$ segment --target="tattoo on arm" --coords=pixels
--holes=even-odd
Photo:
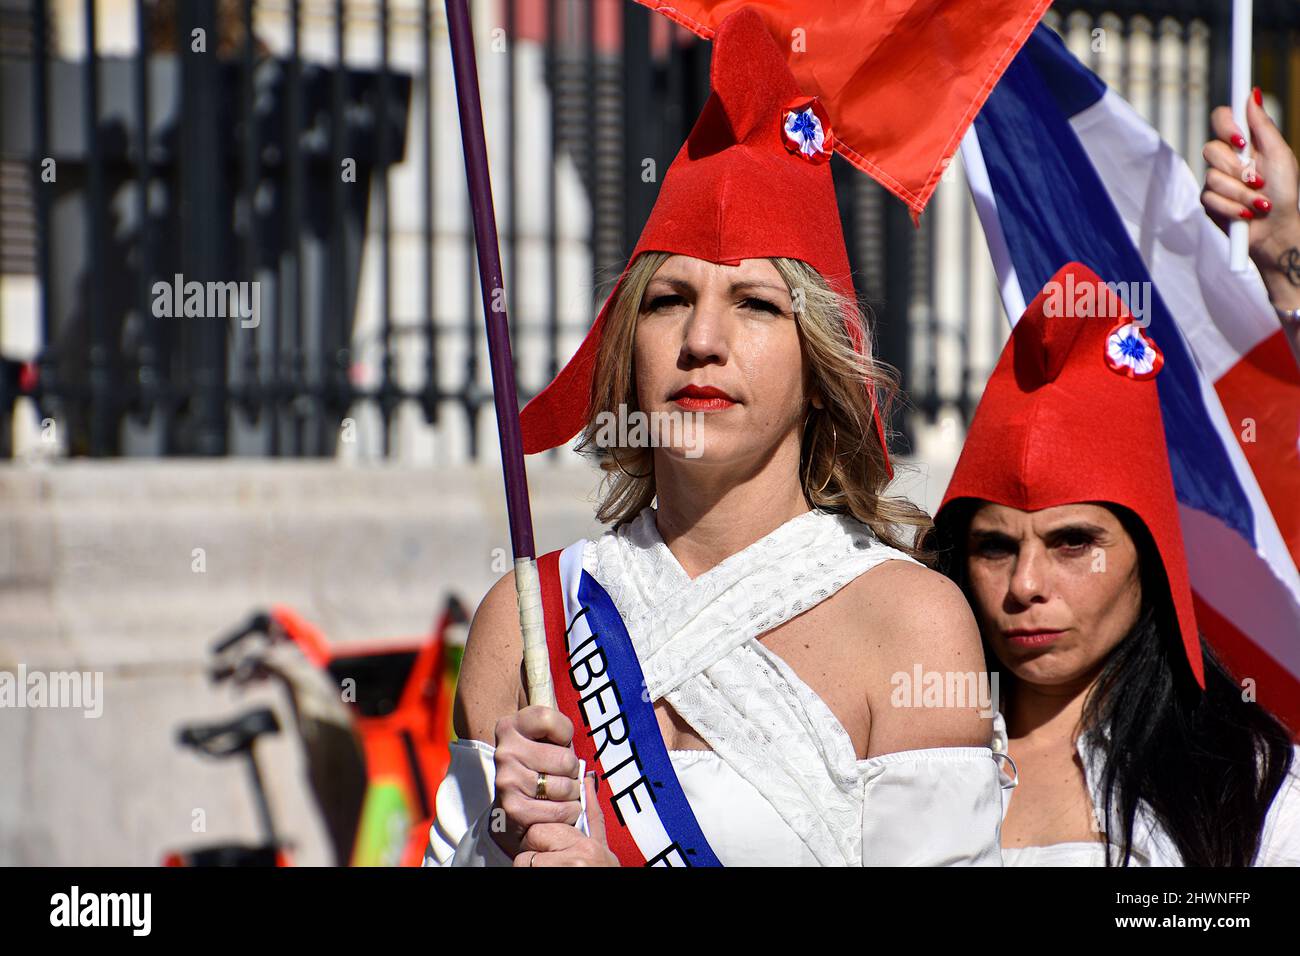
[[[1279,256],[1278,263],[1280,270],[1292,286],[1300,287],[1300,248],[1293,246]]]

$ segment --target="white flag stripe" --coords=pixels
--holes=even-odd
[[[1227,262],[1227,240],[1208,217],[1199,201],[1200,190],[1185,161],[1120,97],[1109,89],[1099,101],[1070,119],[1087,156],[1103,183],[1200,369],[1199,384],[1203,402],[1250,503],[1255,519],[1257,551],[1276,577],[1300,605],[1300,574],[1211,383],[1230,369],[1242,356],[1278,330],[1263,282],[1255,270],[1233,274]],[[1236,608],[1216,605],[1228,617],[1237,620]],[[1234,603],[1241,604],[1253,596],[1243,591]],[[1192,576],[1199,592],[1202,581]]]
[[[998,279],[1001,297],[1010,323],[1013,327],[1027,307],[998,217],[997,205],[973,122],[964,134],[960,148],[965,174],[984,233]]]
[[[1096,103],[1069,119],[1151,274],[1152,279],[1190,345],[1203,373],[1215,382],[1252,349],[1276,332],[1278,327],[1265,287],[1253,263],[1247,273],[1232,273],[1228,260],[1228,239],[1208,217],[1200,202],[1201,187],[1182,157],[1119,96],[1110,90]],[[1214,316],[1226,319],[1216,324]]]
[[[1180,505],[1179,509],[1189,573],[1197,594],[1290,673],[1300,677],[1300,643],[1295,639],[1300,632],[1300,609],[1277,584],[1270,568],[1255,556],[1244,539],[1209,514]]]

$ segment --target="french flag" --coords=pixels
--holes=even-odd
[[[1199,200],[1201,186],[1185,162],[1134,109],[1072,55],[1055,31],[1039,24],[991,94],[961,144],[965,169],[993,258],[1004,305],[1013,322],[1063,264],[1080,260],[1123,294],[1130,282],[1149,282],[1149,330],[1164,352],[1165,364],[1156,380],[1200,629],[1235,675],[1252,686],[1257,699],[1300,735],[1300,371],[1255,270],[1238,275],[1229,270],[1228,239],[1205,214]],[[1098,428],[1124,428],[1121,422],[1096,422]]]

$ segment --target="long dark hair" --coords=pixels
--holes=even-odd
[[[1079,732],[1099,731],[1102,760],[1100,817],[1107,828],[1106,843],[1121,850],[1120,865],[1128,865],[1139,804],[1145,802],[1187,866],[1251,866],[1258,852],[1266,815],[1292,764],[1292,740],[1286,728],[1261,705],[1243,700],[1240,684],[1200,635],[1206,686],[1202,693],[1186,659],[1163,562],[1146,525],[1128,508],[1107,504],[1137,545],[1143,600],[1136,625],[1110,653],[1084,704]],[[970,521],[982,501],[964,498],[946,509],[929,537],[939,569],[968,593],[965,544]],[[990,671],[1005,669],[985,641],[986,663]],[[1014,689],[1014,675],[999,673],[1000,687]],[[1119,833],[1109,832],[1110,821],[1117,821]]]

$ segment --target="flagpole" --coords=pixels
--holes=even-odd
[[[1238,127],[1246,138],[1246,144],[1238,155],[1244,164],[1249,162],[1251,150],[1251,134],[1246,114],[1247,97],[1251,94],[1253,0],[1234,0],[1232,13],[1231,92],[1231,108]],[[1249,221],[1235,219],[1230,226],[1230,269],[1238,273],[1247,271],[1249,259]]]
[[[529,704],[555,707],[541,607],[541,593],[535,558],[535,548],[503,282],[471,22],[466,0],[445,0],[467,178],[469,186],[494,399],[510,529]]]

